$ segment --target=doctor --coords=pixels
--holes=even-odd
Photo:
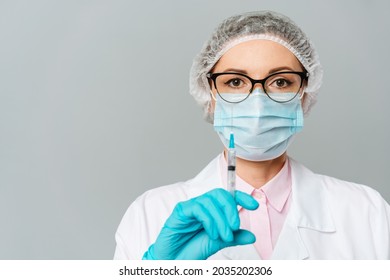
[[[287,156],[286,151],[293,138],[303,128],[303,116],[308,114],[314,103],[322,80],[322,71],[317,53],[304,33],[288,17],[272,12],[254,12],[230,17],[221,23],[194,61],[190,77],[190,90],[195,99],[203,106],[206,120],[212,123],[226,149],[192,180],[150,190],[139,197],[130,206],[117,230],[115,259],[350,259],[390,259],[390,207],[376,191],[368,187],[316,174]],[[237,156],[237,190],[234,197],[226,190],[226,150],[231,130],[235,136]]]

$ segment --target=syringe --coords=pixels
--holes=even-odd
[[[236,183],[236,154],[234,142],[234,136],[232,132],[231,132],[230,136],[227,160],[228,165],[227,170],[227,189],[231,194],[234,198],[235,195]]]

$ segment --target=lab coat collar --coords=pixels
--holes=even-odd
[[[326,188],[320,180],[318,176],[294,160],[290,158],[292,182],[292,202],[288,215],[273,252],[272,259],[306,259],[310,257],[305,245],[305,241],[300,234],[300,230],[305,229],[326,233],[336,232],[336,230],[329,206]],[[219,157],[217,157],[197,176],[188,183],[194,186],[188,189],[191,196],[196,196],[208,191],[216,187],[223,187],[222,182],[219,164]],[[217,256],[221,254],[223,259],[261,259],[253,245],[246,245],[226,248],[218,252]]]

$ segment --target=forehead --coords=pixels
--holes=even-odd
[[[272,41],[259,39],[260,40],[253,40],[241,43],[231,48],[224,54],[222,56],[216,64],[214,68],[214,72],[222,72],[229,68],[245,70],[248,74],[260,73],[259,74],[267,72],[271,69],[281,67],[287,67],[300,72],[303,68],[298,60],[292,52],[282,45]]]

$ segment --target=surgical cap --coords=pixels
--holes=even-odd
[[[317,52],[309,39],[299,27],[287,17],[279,13],[268,11],[256,11],[242,14],[230,17],[223,21],[216,29],[209,40],[205,43],[201,51],[194,59],[190,72],[190,93],[203,108],[204,112],[204,116],[207,121],[213,122],[213,115],[210,109],[211,101],[210,86],[206,76],[225,52],[239,44],[247,41],[260,39],[273,41],[282,45],[292,52],[300,62],[309,74],[308,83],[305,89],[305,97],[303,103],[303,111],[306,116],[316,102],[319,89],[321,85],[323,73]]]

